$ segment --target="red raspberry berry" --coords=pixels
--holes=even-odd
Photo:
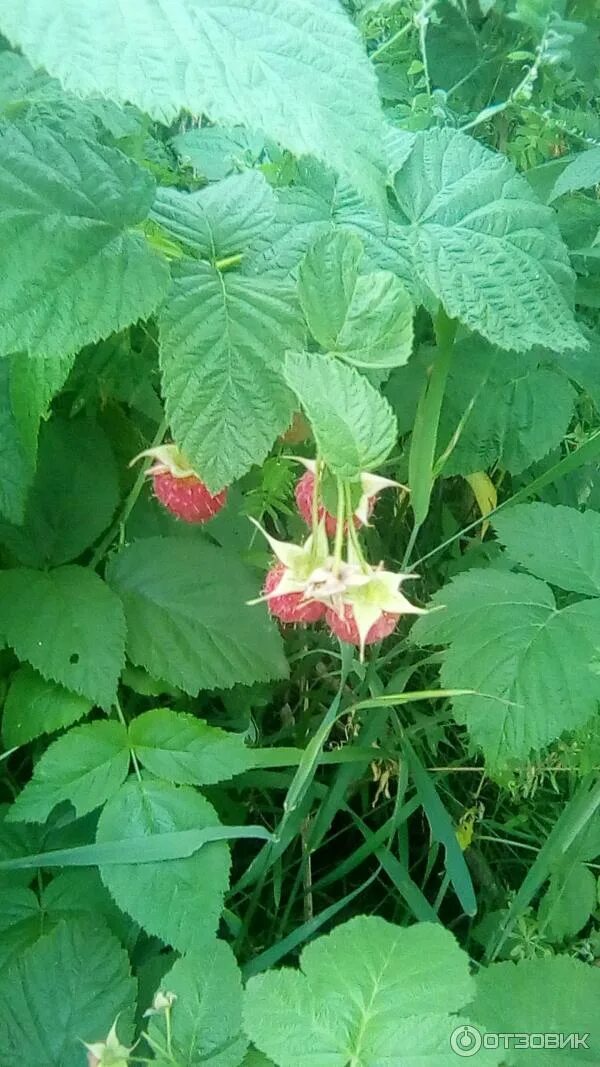
[[[325,615],[325,605],[317,601],[304,601],[301,592],[291,592],[270,598],[266,601],[269,612],[278,618],[280,622],[292,624],[308,624],[316,622]],[[285,571],[284,563],[278,562],[267,573],[264,586],[264,594],[272,593],[277,587]]]
[[[177,477],[168,471],[151,473],[155,496],[172,514],[188,523],[205,523],[222,509],[227,499],[227,490],[225,489],[213,496],[204,483],[195,476]]]
[[[343,614],[339,615],[334,609],[328,608],[326,612],[326,622],[333,634],[346,643],[361,646],[360,637],[352,606],[351,604],[345,604],[343,608]],[[390,635],[394,630],[400,616],[392,613],[382,612],[380,618],[373,624],[368,632],[364,642],[365,645],[379,642]]]
[[[312,526],[312,503],[314,487],[314,475],[311,471],[307,471],[298,481],[295,488],[295,497],[299,513],[308,526]],[[337,522],[336,516],[327,511],[323,504],[319,504],[318,517],[320,522],[325,516],[325,529],[328,537],[333,538],[336,532]],[[371,496],[368,503],[368,515],[372,514],[377,497]],[[353,522],[357,529],[363,524],[356,514]]]

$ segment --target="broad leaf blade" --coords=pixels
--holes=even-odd
[[[30,666],[24,665],[13,675],[4,705],[2,720],[2,738],[7,748],[21,746],[46,733],[51,733],[70,725],[87,714],[92,709],[91,701],[86,698],[44,678]]]
[[[224,731],[190,715],[164,708],[157,708],[137,716],[129,726],[130,743],[140,763],[158,778],[178,784],[205,785],[226,780],[254,765],[251,751],[245,745],[241,735]]]
[[[600,515],[594,511],[579,512],[573,508],[538,502],[513,506],[492,520],[500,541],[505,545],[511,558],[538,577],[562,589],[591,596],[600,596]]]

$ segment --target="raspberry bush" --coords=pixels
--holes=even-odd
[[[598,1063],[600,800],[600,422],[598,12],[580,0],[168,0],[3,0],[0,9],[0,580],[1,809],[0,814],[0,1067],[407,1067],[458,1063],[475,1046],[481,1065]],[[547,1037],[527,1052],[510,1035]]]

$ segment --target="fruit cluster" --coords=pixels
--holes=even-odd
[[[307,468],[295,487],[297,510],[312,531],[303,544],[276,540],[256,523],[271,547],[276,561],[267,573],[262,596],[252,603],[265,602],[271,614],[284,624],[309,625],[324,620],[332,633],[342,641],[359,646],[362,656],[366,645],[378,642],[392,633],[400,617],[405,614],[420,614],[425,610],[410,603],[400,590],[401,582],[416,576],[385,571],[382,563],[375,567],[365,560],[357,531],[370,520],[379,493],[385,488],[398,486],[394,481],[364,471],[356,484],[330,478],[320,461],[298,459]],[[155,495],[171,513],[188,522],[203,523],[213,517],[226,503],[227,490],[212,495],[175,445],[169,444],[146,450],[135,458],[148,457],[154,461],[147,473],[152,478]],[[335,514],[328,509],[324,494],[327,478],[336,501]]]

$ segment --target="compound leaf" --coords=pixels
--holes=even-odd
[[[229,849],[224,841],[208,843],[187,858],[157,862],[104,865],[100,870],[101,876],[118,906],[134,918],[145,930],[181,952],[189,952],[215,933],[229,879]],[[212,805],[191,788],[150,780],[129,779],[107,803],[98,821],[97,842],[119,842],[183,830],[199,829],[220,824]]]
[[[130,659],[153,675],[194,694],[202,688],[227,688],[237,683],[249,684],[287,675],[287,668],[280,636],[263,607],[249,607],[246,602],[257,596],[257,585],[251,573],[235,555],[209,544],[174,538],[149,538],[130,545],[112,559],[107,570],[107,579],[122,598],[128,623],[127,651]]]
[[[108,586],[91,570],[76,566],[68,566],[47,572],[22,568],[0,572],[0,635],[21,659],[28,660],[47,680],[54,681],[104,707],[109,707],[115,699],[117,682],[124,662],[125,622],[120,601]]]

